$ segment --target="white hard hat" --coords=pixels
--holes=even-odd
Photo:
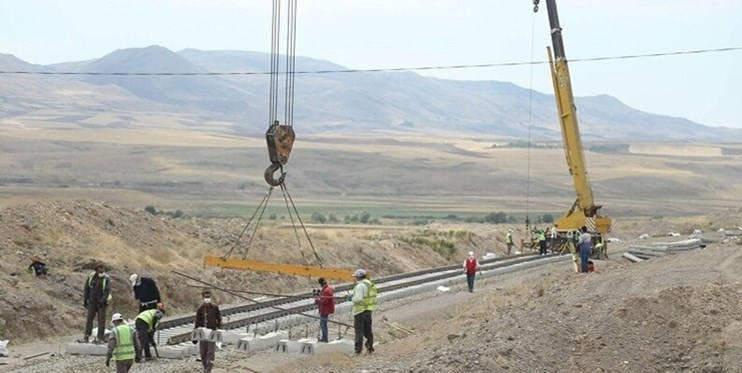
[[[508,229],[508,232],[513,232],[513,229]]]
[[[354,274],[354,277],[358,278],[366,276],[366,271],[363,269],[357,269]]]
[[[113,313],[111,321],[112,323],[116,321],[122,321],[124,320],[122,315],[119,313]]]
[[[474,252],[473,251],[469,251],[468,254],[471,258],[472,257],[474,256]]]
[[[135,285],[138,279],[138,275],[136,274],[132,274],[129,278],[130,281],[133,287]]]

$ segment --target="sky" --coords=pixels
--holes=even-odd
[[[575,96],[609,94],[635,108],[652,113],[687,118],[705,125],[742,128],[742,49],[733,51],[646,58],[597,61],[575,61],[579,59],[735,47],[742,47],[742,0],[557,0],[567,57],[571,60],[570,69]],[[541,0],[540,11],[534,15],[531,0],[298,0],[296,55],[331,61],[352,69],[462,65],[546,61],[546,47],[551,43],[545,0]],[[6,0],[0,15],[0,53],[11,54],[25,61],[40,65],[98,58],[117,49],[158,45],[177,51],[182,49],[270,51],[271,0]],[[451,79],[507,81],[546,93],[553,93],[547,64],[529,65],[419,71],[422,75]]]

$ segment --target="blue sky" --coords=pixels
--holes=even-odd
[[[352,68],[372,68],[540,61],[546,58],[545,47],[550,44],[544,0],[539,13],[533,14],[531,0],[299,0],[297,55],[327,60]],[[270,51],[271,0],[27,0],[6,2],[0,15],[0,53],[12,54],[28,62],[41,64],[98,58],[116,49],[160,45],[175,51],[182,49]],[[557,0],[567,53],[569,59],[732,47],[742,47],[742,2],[735,0]],[[609,94],[638,109],[654,113],[687,118],[707,125],[742,127],[742,50],[718,53],[592,62],[574,62],[570,65],[575,95]],[[552,93],[546,65],[526,66],[426,71],[421,74],[443,78],[508,81],[543,92]]]

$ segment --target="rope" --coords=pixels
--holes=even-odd
[[[261,221],[268,203],[269,198],[267,198],[262,206],[262,208],[259,216],[252,233],[248,242],[244,253],[242,259],[246,258],[252,243],[256,234]],[[269,197],[273,189],[272,185],[269,189]]]
[[[323,263],[319,255],[316,250],[305,226],[296,207],[286,186],[283,182],[282,187],[285,191],[285,193],[293,208],[299,222],[305,235],[312,250],[312,252],[317,263],[321,268],[325,268],[324,267]]]
[[[289,203],[287,197],[288,192],[286,188],[285,183],[281,183],[281,188],[290,219],[291,219],[292,227],[294,231],[304,264],[306,266],[310,266],[306,258],[301,242],[291,208],[289,207]],[[297,216],[298,218],[298,213]]]
[[[37,75],[76,75],[99,76],[218,76],[241,75],[271,75],[271,88],[274,84],[274,76],[277,80],[278,62],[276,54],[276,60],[271,52],[271,66],[276,66],[275,71],[271,67],[271,71],[243,71],[221,72],[104,72],[46,71],[0,70],[0,74]],[[526,62],[513,62],[470,64],[421,66],[383,68],[357,69],[295,71],[294,74],[324,74],[347,73],[389,72],[404,71],[445,70],[502,67],[534,65],[544,65],[549,61],[531,61]],[[727,47],[650,53],[592,57],[584,58],[570,59],[570,64],[582,62],[596,62],[612,60],[633,59],[665,57],[737,51],[742,50],[742,46]],[[277,51],[277,39],[271,47]],[[272,102],[276,101],[271,95]]]
[[[269,199],[273,189],[272,185],[268,191],[254,211],[247,223],[241,232],[238,236],[234,244],[222,258],[225,259],[229,258],[231,254],[238,245],[242,237],[249,227],[255,217],[256,213],[264,203],[267,205],[267,200]]]

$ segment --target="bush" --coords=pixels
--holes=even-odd
[[[311,221],[312,221],[323,224],[324,223],[328,220],[327,219],[323,214],[318,212],[314,212],[311,216]]]
[[[144,211],[149,213],[153,215],[157,215],[158,213],[157,209],[153,206],[149,205],[145,207]]]

